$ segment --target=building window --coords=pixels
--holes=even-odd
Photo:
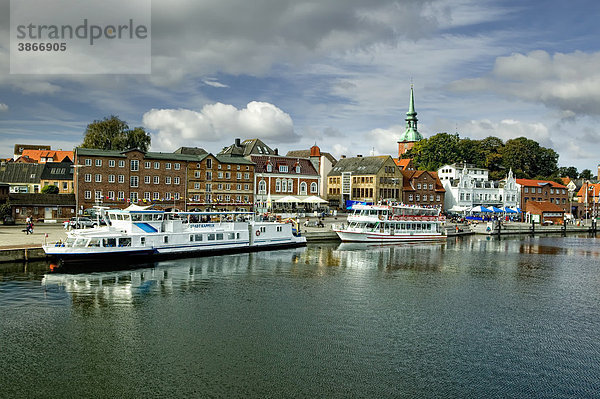
[[[420,195],[418,194],[416,194],[415,197],[416,202],[419,202],[420,200]]]
[[[223,179],[223,172],[218,172],[217,174],[217,178],[219,179]]]
[[[133,187],[138,187],[139,185],[139,180],[138,176],[131,176],[130,179],[130,186]]]
[[[281,183],[280,179],[277,179],[276,182],[275,186],[275,190],[276,192],[280,192],[281,190]]]
[[[91,182],[92,180],[92,175],[90,174],[85,174],[84,177],[84,181],[87,182]]]
[[[113,191],[108,191],[108,198],[114,200],[115,198],[115,192]]]
[[[131,202],[137,202],[138,200],[138,193],[136,192],[131,192],[130,194],[130,198]]]
[[[85,192],[84,190],[84,198],[88,200],[91,199],[91,192],[90,190],[86,190]]]
[[[282,192],[286,192],[287,190],[287,182],[285,179],[281,181],[281,190]]]
[[[229,183],[225,185],[225,189],[228,191],[232,190],[231,189],[231,183],[230,185]]]
[[[306,182],[301,182],[300,185],[300,194],[302,195],[306,195],[307,193],[307,186]]]
[[[266,194],[266,182],[263,180],[261,180],[258,185],[258,193],[261,194]]]
[[[279,172],[282,173],[287,173],[288,171],[288,166],[286,165],[280,165],[279,168]]]
[[[174,194],[174,198],[175,200],[179,200],[180,198],[180,194],[179,192],[175,192]]]
[[[92,160],[90,159],[85,159],[85,163],[84,161],[85,166],[91,166],[92,164]]]
[[[244,179],[247,180],[250,178],[250,174],[247,172],[245,172],[244,175]]]
[[[129,169],[132,171],[138,171],[139,169],[139,161],[137,160],[131,160],[130,163],[131,168]]]
[[[429,186],[429,190],[432,190],[433,188],[433,184],[430,183]]]
[[[206,167],[209,169],[213,168],[212,167],[212,158],[211,160],[210,158],[206,160]]]
[[[230,178],[231,180],[231,174],[230,172],[226,172],[225,175],[225,179],[229,180]]]
[[[417,185],[417,189],[420,190],[421,188],[421,183],[418,183]]]
[[[112,175],[112,174],[108,176],[108,182],[111,183],[115,183],[115,175]]]
[[[199,190],[200,188],[200,183],[196,182],[195,184],[194,182],[194,189]]]
[[[222,190],[223,188],[223,184],[219,183],[218,185],[217,183],[217,188],[218,190]]]
[[[160,163],[158,162],[154,162],[154,169],[158,169],[156,170],[160,169]]]
[[[171,200],[171,194],[170,192],[166,192],[165,195],[165,200]]]
[[[408,199],[409,202],[413,202],[413,195],[411,194],[409,194]]]
[[[206,180],[212,180],[212,172],[208,171],[206,173]]]
[[[118,165],[118,167],[123,168],[125,167],[125,161],[123,160],[119,160]]]
[[[241,172],[237,172],[236,176],[237,180],[241,180],[242,178],[242,174]]]
[[[165,177],[165,184],[171,184],[171,178],[172,177],[169,176]]]
[[[249,190],[249,184],[244,184],[244,190]]]
[[[241,191],[242,187],[242,186],[241,184],[237,184],[236,187],[237,191]]]
[[[119,191],[118,194],[118,199],[123,200],[125,197],[125,195],[123,191]]]
[[[167,162],[165,165],[165,169],[167,170],[171,170],[171,163]]]
[[[102,180],[102,175],[100,174],[95,174],[95,182],[101,182]]]
[[[318,191],[318,186],[316,182],[312,182],[311,185],[311,193],[317,193]]]
[[[159,200],[160,198],[160,193],[158,192],[153,192],[153,199],[155,200]]]
[[[205,191],[207,192],[211,192],[212,190],[212,184],[210,183],[206,183],[206,187]]]
[[[108,163],[109,167],[115,167],[115,161],[113,160],[109,160]]]
[[[95,200],[97,201],[102,199],[102,191],[100,190],[96,190],[95,193]]]
[[[146,200],[150,200],[151,198],[151,193],[149,192],[144,192],[144,199]]]
[[[174,183],[175,185],[179,185],[180,183],[180,177],[175,177],[174,179]]]
[[[180,170],[180,163],[174,163],[174,169],[176,170]]]
[[[429,201],[432,202],[433,202],[434,195],[433,197],[433,195],[429,195]]]
[[[267,172],[272,172],[272,166],[271,164],[267,164],[266,168]]]
[[[160,177],[158,176],[154,176],[153,179],[153,183],[155,184],[159,184],[160,182]]]
[[[145,169],[150,169],[151,167],[151,162],[149,161],[145,161],[144,166]]]
[[[144,184],[150,184],[151,182],[151,177],[147,175],[145,176],[144,177]]]
[[[124,183],[124,175],[118,175],[118,183]]]
[[[441,198],[440,195],[436,195],[436,201],[439,202],[440,202]]]
[[[200,176],[201,172],[199,171],[195,171],[194,173],[194,177],[196,178],[200,178]]]
[[[288,192],[293,192],[293,182],[290,178],[290,180],[288,180]]]
[[[102,160],[100,159],[96,159],[95,162],[95,166],[97,167],[101,167],[102,165]]]

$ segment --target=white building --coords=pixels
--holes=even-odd
[[[498,208],[508,207],[513,208],[517,207],[519,201],[518,188],[514,177],[511,170],[509,172],[507,178],[500,181],[488,181],[489,174],[487,169],[477,168],[471,165],[463,164],[454,164],[452,165],[444,165],[438,170],[438,174],[443,185],[446,190],[444,209],[452,211],[463,211],[479,205],[487,207],[494,206]]]

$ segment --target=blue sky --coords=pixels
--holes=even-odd
[[[152,75],[9,75],[9,2],[1,0],[0,7],[0,157],[10,157],[15,143],[50,144],[53,148],[70,149],[81,143],[87,123],[114,114],[134,126],[144,126],[152,135],[152,151],[172,151],[181,145],[198,146],[215,153],[238,138],[259,138],[283,151],[308,148],[314,143],[337,156],[375,153],[397,155],[397,139],[403,130],[412,80],[420,131],[426,138],[439,132],[459,133],[461,137],[480,139],[491,135],[506,139],[525,136],[559,152],[559,164],[595,171],[599,161],[600,67],[599,30],[600,3],[593,1],[570,1],[402,0],[398,1],[346,0],[312,2],[285,0],[181,0],[152,2]]]

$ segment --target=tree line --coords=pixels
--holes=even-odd
[[[538,142],[524,137],[510,139],[505,142],[500,138],[491,136],[481,140],[474,140],[467,138],[460,138],[458,134],[450,134],[443,132],[415,143],[414,147],[406,153],[406,158],[412,158],[417,169],[435,171],[444,165],[465,162],[489,170],[490,179],[499,180],[505,177],[511,168],[516,178],[526,178],[546,180],[556,180],[562,177],[591,179],[591,171],[587,168],[579,174],[576,167],[558,167],[558,161],[559,155],[552,149],[540,146]]]

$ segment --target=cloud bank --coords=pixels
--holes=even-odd
[[[292,117],[271,103],[252,101],[244,109],[238,109],[232,105],[217,103],[205,105],[199,112],[186,109],[153,109],[143,114],[143,123],[146,128],[157,131],[152,136],[152,148],[162,150],[172,150],[181,146],[202,146],[204,142],[216,142],[237,137],[244,138],[258,138],[278,143],[285,142],[289,143],[298,141],[299,137],[295,132]]]

